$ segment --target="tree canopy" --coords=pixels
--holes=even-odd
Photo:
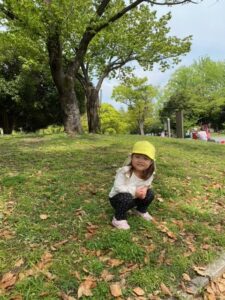
[[[49,63],[53,80],[59,93],[59,97],[64,117],[64,124],[66,132],[81,132],[82,130],[80,123],[80,112],[76,94],[74,90],[75,79],[83,62],[92,41],[103,29],[113,26],[117,21],[128,13],[144,3],[148,4],[150,7],[156,5],[173,5],[186,4],[192,2],[191,0],[137,0],[129,2],[118,0],[89,0],[85,1],[77,0],[24,0],[19,2],[15,0],[2,0],[0,4],[0,9],[1,23],[8,31],[18,33],[22,36],[27,36],[40,46],[49,57]]]
[[[200,59],[188,67],[181,67],[175,72],[165,88],[163,97],[165,101],[161,114],[162,117],[172,117],[172,116],[176,110],[180,109],[184,110],[186,121],[193,124],[211,123],[216,129],[222,128],[223,124],[225,121],[225,62],[213,62],[210,58],[206,57]]]

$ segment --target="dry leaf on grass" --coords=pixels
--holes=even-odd
[[[186,288],[185,291],[186,293],[194,295],[192,294],[195,294],[195,291],[191,288]]]
[[[139,287],[137,287],[133,289],[133,292],[138,296],[143,296],[145,293],[145,291]]]
[[[225,291],[225,284],[223,283],[217,282],[218,288],[221,293],[224,293]]]
[[[62,300],[77,300],[73,297],[68,295],[63,292],[62,292],[60,293],[59,294],[59,298],[60,296]]]
[[[161,197],[156,197],[156,201],[157,200],[160,202],[164,202],[164,199]]]
[[[13,272],[9,272],[5,274],[4,274],[0,282],[0,289],[6,289],[13,286],[16,283],[17,279],[17,274],[11,273]]]
[[[42,271],[41,273],[46,276],[47,279],[52,280],[56,279],[56,275],[54,275],[48,271]]]
[[[207,250],[211,247],[209,244],[204,244],[202,247],[202,249]]]
[[[4,230],[0,230],[0,237],[7,240],[12,239],[14,236],[14,232],[11,231],[7,229],[2,229]]]
[[[42,270],[46,268],[48,268],[46,267],[50,264],[48,263],[51,263],[52,258],[52,254],[50,252],[46,252],[42,255],[41,260],[36,266],[38,269]]]
[[[101,278],[105,281],[107,282],[113,280],[114,276],[115,275],[111,274],[108,270],[103,270],[103,272],[101,274]]]
[[[128,264],[127,266],[123,266],[119,271],[120,275],[120,277],[127,274],[136,269],[139,267],[138,264]]]
[[[121,287],[119,283],[113,283],[115,284],[111,284],[110,287],[110,291],[112,295],[112,296],[117,297],[122,296],[122,292]]]
[[[163,283],[160,284],[160,285],[162,292],[166,295],[172,296],[172,294],[169,288]]]
[[[205,276],[206,275],[205,272],[206,268],[204,267],[200,267],[194,266],[193,269],[198,275]]]
[[[195,246],[193,244],[189,244],[188,247],[190,250],[190,251],[194,253],[196,250]]]
[[[207,300],[217,300],[218,298],[214,295],[216,294],[208,294],[207,296]],[[222,298],[221,297],[221,299],[222,299]]]
[[[40,214],[40,216],[39,216],[41,220],[46,220],[49,216],[46,214]]]
[[[66,239],[64,240],[63,240],[52,245],[51,247],[53,247],[54,251],[59,248],[63,245],[67,243],[67,242],[70,240]]]
[[[165,249],[161,251],[159,257],[157,261],[158,264],[160,265],[165,261],[165,257],[166,251]]]
[[[157,247],[153,244],[149,244],[151,245],[145,246],[146,251],[149,253],[153,252],[156,248]]]
[[[182,276],[183,280],[187,281],[191,281],[191,279],[189,275],[185,273],[183,273]]]
[[[70,274],[74,276],[80,281],[81,280],[80,273],[77,271],[73,271],[75,272],[70,272]]]
[[[22,295],[16,295],[14,296],[13,296],[9,299],[12,300],[23,300],[23,299]]]
[[[83,296],[92,296],[92,294],[91,289],[95,287],[96,287],[96,281],[93,277],[89,276],[90,277],[86,277],[85,281],[81,283],[78,289],[78,299],[82,297]]]
[[[168,237],[174,241],[177,239],[174,233],[169,230],[164,224],[159,224],[157,227],[161,232],[166,233]]]
[[[109,259],[108,261],[108,265],[110,265],[112,267],[116,267],[124,263],[124,261],[117,259]]]
[[[16,260],[15,267],[19,267],[23,265],[24,264],[24,260],[22,258],[20,259],[17,261]]]

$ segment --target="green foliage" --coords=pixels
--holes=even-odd
[[[56,86],[64,113],[65,130],[81,132],[79,113],[73,88],[76,78],[80,78],[79,68],[82,66],[81,70],[85,89],[97,76],[98,80],[97,85],[99,89],[105,77],[118,75],[117,70],[122,69],[118,76],[123,76],[131,73],[132,67],[125,65],[132,61],[137,61],[142,68],[151,70],[156,62],[164,70],[179,61],[179,57],[190,50],[190,36],[183,39],[168,35],[169,31],[168,23],[171,18],[169,13],[157,19],[156,12],[151,10],[145,0],[137,0],[131,3],[119,0],[113,1],[75,1],[71,0],[51,1],[35,1],[25,0],[20,2],[13,0],[3,0],[0,4],[1,23],[7,31],[20,45],[20,36],[22,43],[20,47],[25,46],[25,40],[33,52],[37,50],[47,62],[48,55],[53,81]],[[73,115],[77,128],[68,129],[66,125],[73,123],[68,121],[69,116]],[[71,98],[73,96],[74,107],[71,109]],[[168,1],[164,1],[163,5],[168,5]],[[83,107],[84,102],[78,104]],[[66,112],[70,106],[70,113]],[[77,93],[78,101],[80,98]]]
[[[129,118],[130,124],[133,124],[133,128],[138,126],[140,134],[144,134],[144,127],[148,121],[149,124],[153,115],[153,100],[157,93],[157,89],[152,86],[147,84],[147,78],[138,78],[132,77],[134,78],[126,78],[122,84],[114,88],[112,96],[116,101],[128,105]]]
[[[60,107],[58,102],[55,88],[51,78],[46,59],[44,58],[43,51],[28,37],[23,37],[20,30],[17,35],[13,32],[4,32],[0,33],[1,37],[0,48],[1,52],[0,61],[0,108],[1,112],[0,119],[0,126],[3,127],[4,132],[10,134],[14,128],[16,130],[33,131],[45,127],[49,124],[55,123],[59,123],[63,120],[60,111]]]
[[[119,133],[126,133],[128,130],[128,125],[126,122],[126,113],[120,112],[115,109],[112,105],[105,103],[104,102],[101,106],[100,111],[101,127],[102,133],[112,134]]]
[[[133,68],[126,64],[132,61],[136,61],[146,70],[152,70],[153,66],[158,63],[162,70],[168,69],[170,65],[178,63],[180,59],[179,57],[190,50],[190,36],[183,39],[175,37],[167,36],[170,30],[168,23],[171,18],[170,14],[163,15],[162,17],[158,18],[157,17],[156,11],[152,11],[147,5],[142,5],[134,10],[131,10],[130,13],[125,15],[112,25],[107,27],[103,30],[95,37],[90,44],[88,52],[85,60],[88,64],[90,78],[97,75],[98,78],[102,78],[103,75],[113,77],[118,76],[123,78],[125,74],[130,74]],[[115,72],[120,68],[120,72]]]
[[[203,58],[188,67],[182,67],[175,72],[164,91],[164,106],[161,112],[161,118],[171,117],[172,121],[174,121],[174,112],[178,109],[183,109],[185,114],[185,120],[187,120],[186,126],[190,126],[191,124],[204,123],[210,123],[217,129],[222,128],[222,124],[225,119],[225,99],[224,95],[225,87],[224,81],[225,73],[225,62],[215,62],[207,58]]]

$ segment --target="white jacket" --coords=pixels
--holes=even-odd
[[[123,167],[118,169],[116,175],[115,179],[114,184],[109,194],[110,198],[114,196],[119,193],[130,193],[134,198],[135,196],[136,188],[139,187],[144,187],[142,186],[150,187],[153,180],[153,175],[152,175],[146,180],[141,179],[136,176],[133,171],[131,177],[129,173],[131,167],[129,166],[125,166]]]

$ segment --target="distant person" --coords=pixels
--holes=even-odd
[[[147,141],[139,141],[134,144],[131,156],[129,156],[127,164],[121,168],[118,168],[115,179],[114,184],[109,194],[109,199],[112,206],[115,210],[115,215],[112,221],[112,225],[117,228],[126,230],[130,228],[130,227],[127,221],[127,211],[135,207],[135,213],[147,221],[152,221],[152,216],[147,211],[148,207],[153,200],[154,196],[151,186],[155,169],[155,147]]]
[[[208,141],[207,132],[205,130],[201,130],[197,132],[197,136],[199,140],[206,141]]]
[[[189,129],[188,129],[185,134],[185,138],[190,138],[191,137],[191,133]]]
[[[165,131],[162,131],[160,135],[161,137],[165,137]]]

